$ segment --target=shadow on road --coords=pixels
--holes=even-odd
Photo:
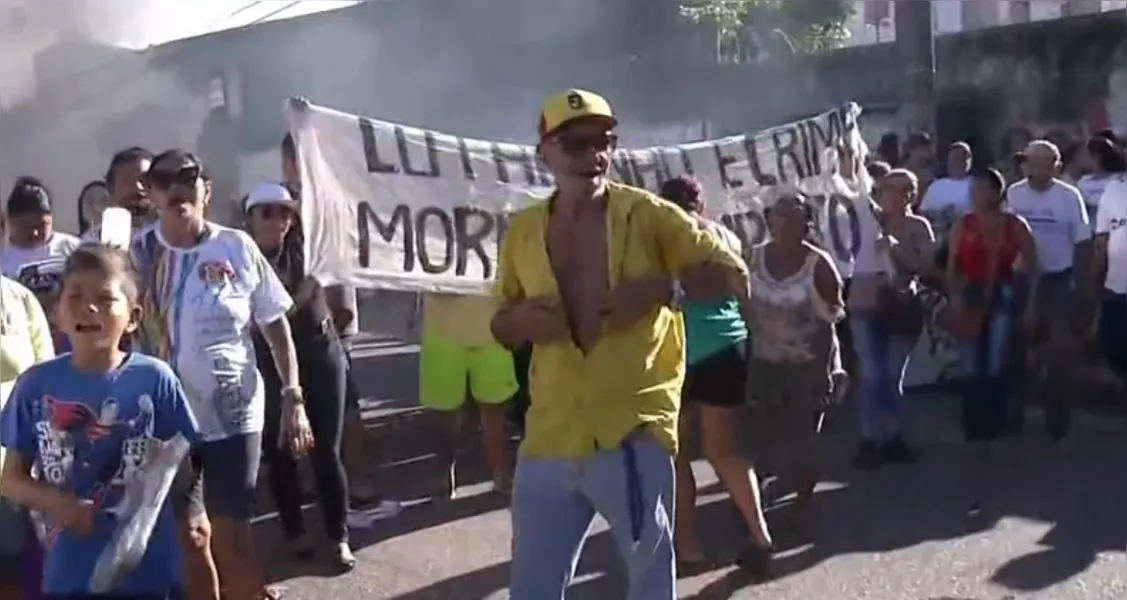
[[[429,493],[440,469],[434,459],[434,434],[428,414],[420,409],[417,402],[417,352],[402,352],[395,343],[386,344],[385,353],[367,351],[357,362],[354,373],[365,396],[362,406],[369,442],[367,450],[378,462],[371,470],[380,488],[387,496],[401,501],[410,506],[398,518],[380,521],[372,529],[352,531],[352,548],[359,550],[370,545],[432,527],[504,508],[507,504],[507,498],[491,494],[479,494],[438,503],[430,502]],[[302,576],[331,577],[339,574],[320,562],[298,561],[288,555],[264,477],[260,477],[260,515],[255,529],[260,548],[266,549],[271,580],[276,582]],[[473,486],[490,480],[480,452],[479,439],[472,416],[466,422],[458,454],[457,474],[459,487]],[[311,503],[316,498],[310,489],[304,514],[307,531],[315,534],[321,531],[320,513]],[[312,476],[303,478],[308,487],[312,484]],[[308,463],[303,468],[308,475]]]
[[[820,521],[815,544],[801,547],[786,534],[787,496],[775,500],[768,515],[781,553],[773,565],[778,579],[816,567],[834,556],[888,552],[932,541],[953,539],[989,530],[1004,517],[1019,517],[1053,524],[1040,551],[1014,559],[996,571],[991,581],[1020,593],[1041,590],[1085,571],[1103,551],[1122,551],[1127,535],[1127,486],[1109,483],[1120,471],[1121,443],[1109,454],[1106,439],[1092,440],[1084,430],[1057,448],[1036,440],[1017,440],[996,459],[995,493],[987,506],[993,516],[975,527],[965,516],[967,497],[962,484],[972,452],[957,441],[936,439],[934,431],[955,430],[955,411],[913,400],[913,431],[921,432],[920,440],[931,449],[918,465],[892,465],[875,472],[858,472],[848,465],[854,442],[851,409],[837,416],[825,442],[825,475],[814,505]],[[394,498],[423,500],[437,471],[432,454],[432,429],[417,405],[417,357],[410,352],[365,358],[356,371],[369,402],[369,428],[379,445],[379,480]],[[722,491],[713,484],[702,488],[698,519],[702,540],[727,571],[685,581],[696,589],[686,597],[704,600],[725,600],[754,584],[741,571],[727,567],[742,547],[744,526]],[[505,498],[489,494],[479,494],[449,503],[419,503],[394,520],[379,522],[373,530],[354,533],[354,546],[359,548],[505,507]],[[611,536],[603,532],[589,538],[569,598],[599,600],[624,596],[627,581]],[[508,561],[436,582],[399,596],[397,600],[485,599],[507,588]],[[459,486],[488,481],[475,432],[467,426],[459,466]],[[275,582],[304,575],[333,576],[318,566],[273,559],[270,570]],[[260,526],[263,547],[279,547],[277,526]],[[309,530],[316,529],[318,515],[308,515]]]
[[[992,581],[1018,592],[1033,592],[1045,589],[1083,572],[1095,563],[1101,553],[1109,552],[1122,553],[1127,539],[1127,490],[1122,483],[1122,457],[1125,449],[1122,440],[1109,441],[1084,438],[1068,440],[1052,453],[1042,457],[1043,468],[1035,476],[1026,478],[1007,490],[1004,508],[1007,514],[1023,516],[1054,524],[1040,542],[1045,548],[1010,560],[993,574]]]

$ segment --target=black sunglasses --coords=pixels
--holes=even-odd
[[[573,156],[580,156],[590,151],[603,152],[617,145],[618,137],[615,133],[608,133],[604,135],[594,135],[572,134],[565,133],[557,136],[556,141],[564,152]]]
[[[175,171],[170,171],[158,169],[151,169],[145,174],[145,178],[149,186],[162,190],[167,190],[174,186],[178,186],[193,187],[200,176],[202,171],[201,165],[187,165]]]

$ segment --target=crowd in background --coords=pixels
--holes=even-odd
[[[845,258],[827,251],[827,222],[802,192],[780,186],[766,212],[769,240],[751,249],[703,212],[708,199],[691,176],[666,181],[658,196],[605,180],[616,122],[604,98],[574,89],[547,101],[540,116],[540,153],[561,188],[548,204],[515,214],[501,251],[495,296],[423,295],[419,401],[433,416],[438,462],[431,496],[442,501],[456,496],[458,440],[472,399],[495,492],[512,495],[514,536],[513,593],[517,599],[558,597],[594,512],[607,516],[628,562],[633,598],[670,598],[671,576],[715,564],[695,524],[696,485],[690,464],[699,445],[745,522],[748,542],[736,562],[760,577],[769,577],[774,535],[763,517],[766,479],[795,494],[791,522],[798,535],[817,535],[810,509],[820,474],[819,439],[824,418],[847,396],[858,403],[856,468],[871,470],[920,458],[904,420],[904,372],[926,326],[933,324],[957,341],[965,438],[982,446],[983,461],[968,466],[967,511],[973,516],[989,509],[990,442],[1019,428],[1023,402],[1039,393],[1053,438],[1067,436],[1082,356],[1098,355],[1117,386],[1127,374],[1127,351],[1118,340],[1127,323],[1127,170],[1122,140],[1108,132],[1066,146],[1035,139],[1002,170],[977,163],[971,143],[955,142],[939,158],[929,135],[885,136],[870,158],[841,150],[839,176],[856,190],[860,245]],[[300,558],[324,557],[344,572],[357,564],[348,544],[358,505],[394,513],[398,505],[379,498],[371,479],[349,349],[358,330],[355,290],[323,286],[305,271],[296,144],[288,135],[281,145],[281,181],[257,185],[241,202],[245,221],[238,230],[207,220],[211,189],[205,165],[191,152],[127,149],[112,157],[106,174],[80,191],[78,236],[54,230],[54,200],[45,183],[28,176],[14,182],[4,206],[1,258],[0,444],[7,452],[0,484],[0,530],[20,532],[0,548],[0,582],[31,597],[87,597],[90,577],[114,530],[102,513],[127,515],[128,489],[145,457],[130,450],[183,436],[194,446],[139,569],[120,580],[110,597],[273,598],[249,533],[260,461],[269,463],[268,482],[291,553]],[[298,459],[311,458],[324,535],[310,535],[302,518]],[[101,216],[108,206],[128,210],[135,230],[127,251],[101,243]],[[619,238],[633,227],[652,227],[662,244],[660,253]],[[510,426],[524,435],[523,453],[515,462],[508,447]],[[739,446],[745,421],[753,424],[751,457]],[[628,217],[635,208],[646,215],[639,226]],[[638,404],[599,401],[625,395]],[[603,273],[609,252],[618,271]]]
[[[180,471],[140,565],[132,564],[105,597],[124,597],[251,598],[274,597],[250,534],[260,462],[269,462],[268,481],[290,551],[296,558],[325,560],[345,572],[357,563],[349,546],[349,529],[371,523],[372,511],[396,512],[399,505],[374,497],[359,412],[359,393],[350,373],[350,339],[357,331],[354,290],[322,286],[305,272],[293,139],[282,143],[282,182],[260,184],[244,199],[245,231],[208,221],[211,181],[200,158],[179,149],[155,155],[141,148],[129,148],[113,156],[104,179],[85,186],[79,198],[80,237],[54,229],[54,201],[45,183],[28,176],[15,181],[6,201],[0,267],[4,295],[2,339],[4,408],[0,421],[0,443],[7,451],[0,492],[5,498],[2,529],[10,536],[0,575],[9,590],[18,585],[26,597],[86,597],[102,551],[114,541],[114,519],[132,520],[148,457],[142,450],[181,435],[192,444],[191,456]],[[296,460],[310,456],[325,535],[309,535],[302,520],[303,493]],[[127,210],[133,224],[132,240],[103,241],[101,217],[108,206]]]

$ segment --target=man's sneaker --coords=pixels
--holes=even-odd
[[[857,453],[852,461],[852,465],[856,468],[864,470],[874,470],[878,469],[883,465],[884,459],[876,444],[870,441],[863,441],[859,444]]]

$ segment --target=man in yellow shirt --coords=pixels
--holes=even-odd
[[[607,172],[617,139],[613,131],[616,121],[606,100],[588,91],[573,89],[547,99],[541,113],[538,152],[558,186],[550,200],[514,214],[502,243],[495,292],[502,305],[491,322],[494,336],[508,347],[533,344],[530,378],[531,405],[516,471],[512,501],[513,555],[510,588],[513,600],[545,600],[562,598],[595,513],[607,519],[628,568],[630,584],[627,600],[674,600],[676,575],[672,541],[674,479],[673,456],[677,449],[677,416],[684,373],[684,324],[677,308],[687,292],[692,299],[747,298],[747,271],[742,261],[675,206],[646,191],[608,181]]]
[[[491,471],[495,490],[507,492],[510,486],[511,472],[506,431],[506,404],[518,389],[511,353],[495,341],[490,330],[490,320],[497,304],[491,296],[462,296],[442,294],[427,294],[423,299],[423,329],[420,352],[420,403],[431,410],[439,419],[439,455],[441,474],[435,492],[436,497],[452,497],[456,488],[455,455],[458,438],[463,424],[463,406],[467,397],[467,388],[477,407],[480,418],[484,455]]]

